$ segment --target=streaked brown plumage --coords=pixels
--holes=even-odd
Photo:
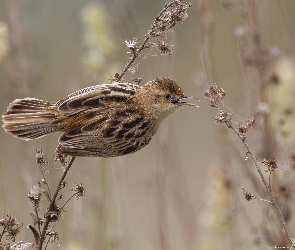
[[[149,82],[143,86],[127,83],[115,83],[88,87],[77,91],[64,98],[56,103],[31,98],[17,99],[9,105],[6,112],[2,117],[4,130],[16,137],[21,139],[28,140],[39,138],[53,132],[63,132],[56,151],[62,154],[76,156],[90,156],[111,157],[129,154],[137,151],[149,143],[164,118],[178,109],[186,105],[191,106],[196,106],[192,104],[181,101],[191,97],[185,96],[180,86],[173,80],[167,77],[160,77]]]

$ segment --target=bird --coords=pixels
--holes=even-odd
[[[77,91],[58,101],[56,103],[32,98],[16,99],[9,105],[6,112],[2,115],[3,127],[6,133],[10,134],[20,139],[29,140],[40,138],[54,132],[62,132],[63,134],[59,137],[56,151],[58,154],[84,157],[90,157],[94,156],[107,158],[125,155],[133,153],[141,149],[148,144],[156,133],[161,122],[172,113],[186,106],[198,106],[185,100],[198,98],[184,95],[183,91],[176,81],[168,77],[158,77],[141,86],[137,84],[119,82],[115,82],[87,87]]]

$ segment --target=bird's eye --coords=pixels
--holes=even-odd
[[[169,94],[165,94],[164,97],[166,100],[170,99],[171,97],[171,95]]]

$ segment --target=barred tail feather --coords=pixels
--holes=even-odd
[[[57,112],[54,103],[36,99],[32,98],[26,98],[24,99],[17,99],[11,103],[7,109],[7,111],[2,117],[3,123],[3,127],[6,132],[20,139],[26,140],[30,140],[42,137],[50,133],[55,132],[58,130],[57,126],[52,125],[52,123],[56,118],[56,114]]]

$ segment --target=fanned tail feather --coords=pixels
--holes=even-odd
[[[3,123],[3,127],[6,132],[18,138],[25,140],[30,140],[42,137],[50,133],[58,131],[57,125],[52,125],[52,123],[56,118],[57,111],[54,103],[36,99],[32,98],[26,98],[24,99],[17,99],[11,103],[7,109],[7,111],[2,117]]]

